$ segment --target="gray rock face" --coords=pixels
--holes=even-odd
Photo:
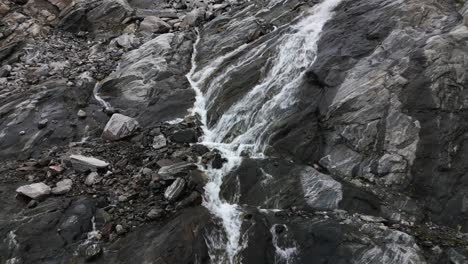
[[[310,167],[306,167],[301,174],[300,179],[301,184],[307,204],[312,207],[318,209],[325,210],[336,209],[343,198],[343,193],[341,184],[328,175],[323,174]]]
[[[145,32],[155,33],[160,34],[169,32],[171,28],[171,26],[160,18],[158,17],[153,16],[149,16],[144,18],[140,25],[139,30]]]
[[[182,178],[178,178],[165,190],[164,197],[169,201],[175,201],[183,193],[186,183],[184,179]]]
[[[109,163],[108,163],[104,161],[93,157],[89,157],[81,155],[70,155],[70,160],[72,164],[74,169],[78,171],[95,171],[99,169],[103,169],[108,167]]]
[[[51,190],[51,188],[45,184],[41,182],[42,183],[36,183],[22,186],[16,189],[16,192],[20,194],[24,195],[32,199],[40,199],[45,197],[50,194]]]
[[[51,192],[56,195],[66,194],[67,193],[72,189],[73,183],[71,179],[65,179],[58,182],[57,181],[56,187],[52,188]]]
[[[181,163],[177,163],[170,165],[161,167],[158,171],[158,173],[161,177],[163,179],[169,179],[171,178],[185,175],[190,171],[197,168],[196,164],[185,162],[179,162]]]
[[[102,134],[102,138],[108,140],[118,140],[133,135],[140,126],[137,120],[133,118],[117,113],[112,115],[112,116],[106,125]]]

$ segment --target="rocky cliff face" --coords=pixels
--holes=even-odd
[[[0,263],[326,263],[464,263],[468,261],[467,204],[466,129],[468,45],[468,4],[457,0],[371,1],[359,0],[145,1],[0,0],[0,199]]]

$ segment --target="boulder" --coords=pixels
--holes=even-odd
[[[196,164],[185,162],[180,162],[167,166],[161,167],[158,172],[158,173],[162,179],[167,180],[165,179],[170,179],[177,176],[181,176],[186,174],[190,171],[197,168]]]
[[[132,15],[133,10],[130,6],[126,0],[104,0],[98,6],[91,10],[86,14],[88,21],[92,23],[95,28],[100,29],[114,29],[115,27],[122,26],[122,22],[128,17]]]
[[[96,171],[99,169],[103,169],[107,167],[108,167],[109,163],[106,162],[93,157],[89,157],[81,155],[70,155],[70,160],[74,169],[78,171],[84,171],[82,172],[89,171]]]
[[[194,129],[188,128],[190,129],[186,129],[175,132],[171,137],[171,140],[178,143],[194,143],[198,141],[198,138],[197,133]]]
[[[102,134],[102,138],[108,140],[117,140],[133,135],[140,126],[137,120],[133,118],[117,113],[112,115],[112,116],[106,125]]]
[[[52,188],[51,192],[56,195],[59,195],[67,193],[72,189],[73,183],[71,179],[65,179],[58,182],[57,181],[56,187]]]
[[[147,16],[149,17],[145,17],[143,21],[141,22],[139,30],[145,32],[156,33],[160,34],[164,33],[168,33],[171,29],[171,26],[160,18],[159,17],[151,16]]]
[[[184,179],[182,178],[177,178],[166,190],[164,194],[164,197],[169,201],[174,201],[181,195],[185,188],[186,183]]]
[[[164,135],[157,135],[159,136],[155,136],[153,140],[153,145],[151,146],[155,149],[160,149],[166,146],[167,145],[167,141]]]
[[[41,182],[42,183],[36,183],[22,186],[16,189],[16,192],[32,199],[40,199],[50,194],[51,190],[51,188],[47,185]]]

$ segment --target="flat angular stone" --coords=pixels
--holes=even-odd
[[[51,190],[51,188],[47,185],[41,182],[42,183],[36,183],[22,186],[16,189],[16,192],[20,194],[24,195],[32,199],[39,199],[44,197],[50,194]]]
[[[170,179],[173,177],[178,176],[182,174],[187,173],[192,170],[197,168],[196,164],[185,162],[180,162],[167,166],[161,167],[158,172],[162,179]]]
[[[112,116],[106,125],[102,134],[102,138],[108,140],[118,140],[134,134],[139,127],[139,124],[137,120],[133,118],[117,113],[112,115]]]
[[[103,169],[107,167],[108,167],[109,163],[106,162],[93,157],[89,157],[81,155],[71,155],[70,158],[70,162],[71,160],[74,169],[78,171],[95,171],[99,169]]]
[[[67,193],[72,189],[73,183],[71,179],[64,179],[64,180],[57,182],[56,187],[52,188],[51,192],[56,195],[59,195]]]

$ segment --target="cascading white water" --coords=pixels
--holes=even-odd
[[[214,60],[203,68],[198,69],[196,63],[198,42],[200,42],[200,33],[194,45],[194,49],[192,57],[192,67],[187,77],[196,94],[196,99],[192,112],[200,116],[204,133],[202,144],[220,150],[228,162],[220,169],[206,169],[209,181],[205,188],[204,205],[214,215],[220,219],[223,228],[224,238],[220,233],[212,234],[208,239],[209,246],[216,256],[211,256],[214,263],[231,263],[242,262],[238,255],[246,244],[240,242],[241,236],[242,212],[239,205],[230,203],[220,198],[220,190],[224,176],[241,163],[241,151],[250,150],[253,157],[263,157],[263,151],[268,139],[266,135],[274,122],[292,114],[288,109],[296,102],[295,93],[303,79],[306,69],[310,67],[316,57],[317,43],[324,24],[332,17],[333,10],[342,0],[325,0],[312,8],[307,16],[291,27],[288,32],[271,41],[267,41],[253,49],[251,44],[241,46],[233,51]],[[207,121],[207,111],[210,106],[210,100],[214,99],[229,77],[230,70],[241,66],[262,55],[268,49],[270,45],[276,45],[276,50],[272,66],[268,71],[265,78],[244,96],[223,113],[215,125],[209,127]],[[248,48],[252,49],[226,66],[226,61],[244,52]],[[239,127],[243,128],[233,136],[233,131]],[[227,68],[224,72],[221,67]]]

